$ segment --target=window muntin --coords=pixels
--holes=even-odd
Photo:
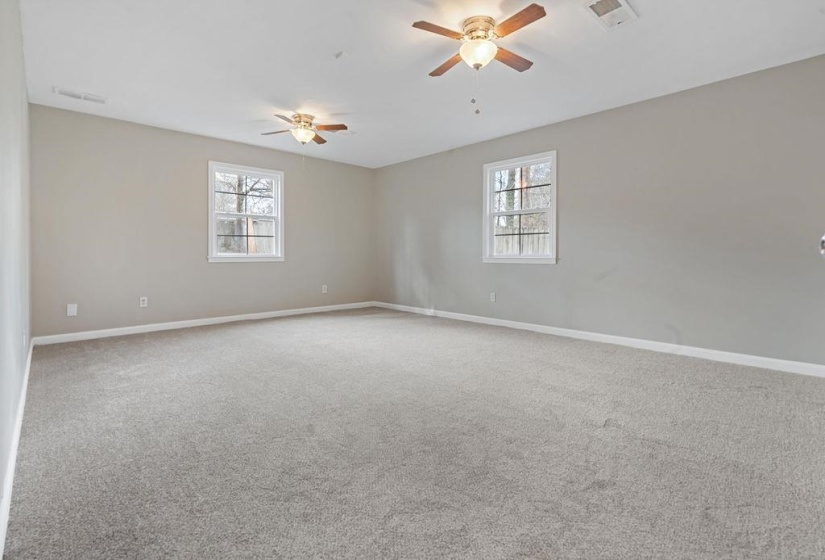
[[[556,155],[554,151],[520,158],[484,165],[485,197],[484,262],[541,263],[556,263]]]
[[[283,172],[211,162],[209,166],[210,200],[209,243],[209,262],[256,261],[283,261]]]

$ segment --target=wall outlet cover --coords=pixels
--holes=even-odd
[[[71,304],[67,304],[66,311],[67,318],[68,317],[72,317],[77,316],[78,312],[78,304],[74,303],[69,303]]]

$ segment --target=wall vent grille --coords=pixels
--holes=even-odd
[[[88,93],[80,92],[64,88],[54,87],[53,89],[54,93],[77,100],[86,101],[99,104],[107,104],[107,99],[101,96]]]
[[[585,4],[589,13],[606,29],[613,29],[625,23],[635,20],[638,16],[625,0],[584,0]]]

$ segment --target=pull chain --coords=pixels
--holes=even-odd
[[[471,99],[471,104],[477,105],[474,111],[475,114],[478,115],[482,112],[481,111],[478,105],[478,100],[480,89],[480,85],[479,70],[477,67],[475,70],[475,82],[476,96]]]

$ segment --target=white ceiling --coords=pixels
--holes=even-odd
[[[456,51],[460,43],[410,27],[421,19],[458,30],[464,17],[481,13],[502,19],[527,6],[531,0],[21,0],[29,94],[31,102],[325,158],[370,167],[378,167],[685,89],[825,53],[825,0],[629,0],[641,19],[608,33],[583,9],[581,0],[535,0],[546,7],[549,16],[503,39],[498,43],[536,62],[532,69],[521,74],[495,62],[480,72],[480,90],[476,92],[474,71],[462,64],[438,79],[427,74]],[[289,134],[263,138],[261,132],[283,128],[271,113],[314,112],[321,122],[346,122],[352,133],[327,134],[328,144],[300,146]],[[106,106],[74,100],[53,94],[54,85],[108,97]],[[469,99],[478,96],[482,114],[476,117]]]

